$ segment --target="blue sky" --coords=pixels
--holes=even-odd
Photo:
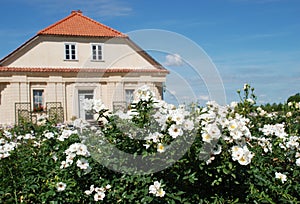
[[[283,102],[291,95],[300,92],[300,1],[296,0],[199,0],[184,1],[134,0],[128,1],[112,0],[1,0],[0,37],[0,58],[4,57],[34,35],[40,30],[69,15],[72,10],[82,9],[83,14],[120,31],[124,33],[145,29],[160,29],[177,33],[189,39],[197,44],[203,49],[213,62],[221,76],[225,89],[228,102],[239,99],[235,91],[243,87],[243,83],[249,83],[255,88],[259,103]],[[205,87],[195,85],[194,89],[202,89],[195,95],[202,100],[209,98],[207,91],[202,91]],[[157,56],[157,60],[166,60]]]

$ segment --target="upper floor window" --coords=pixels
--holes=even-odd
[[[65,43],[65,60],[77,60],[77,55],[76,44],[74,43]]]
[[[99,61],[103,60],[103,48],[102,44],[93,44],[91,45],[92,51],[92,60],[95,61]]]

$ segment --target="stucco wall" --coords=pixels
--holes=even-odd
[[[150,63],[141,56],[131,47],[127,44],[125,39],[120,38],[118,39],[88,38],[78,38],[70,37],[64,38],[60,37],[40,36],[29,45],[20,50],[19,52],[8,61],[4,63],[4,66],[15,67],[53,67],[51,68],[59,67],[90,68],[149,68],[154,68]],[[91,60],[91,43],[102,43],[103,47],[103,61],[95,61]],[[77,60],[65,60],[65,43],[74,43],[76,42],[77,50]]]
[[[118,101],[125,101],[125,89],[135,89],[145,84],[149,85],[158,97],[159,92],[154,83],[161,84],[166,81],[166,73],[154,73],[140,72],[138,73],[134,72],[129,73],[111,73],[99,74],[84,72],[75,73],[45,72],[30,72],[4,73],[0,77],[1,84],[0,123],[15,123],[15,103],[31,103],[31,107],[33,101],[32,97],[34,89],[40,89],[44,90],[43,100],[46,106],[46,102],[60,102],[64,109],[64,119],[70,121],[72,117],[79,117],[78,91],[83,90],[92,90],[95,99],[101,99],[108,109],[113,110],[113,102]],[[153,66],[148,58],[139,54],[137,48],[129,43],[126,38],[101,38],[42,36],[36,36],[19,48],[3,61],[1,66],[13,67],[62,68],[92,68],[107,69],[107,68],[158,69]],[[72,43],[76,42],[78,56],[77,60],[71,61],[65,60],[65,43]],[[103,47],[103,61],[91,61],[91,44],[102,43]]]
[[[80,82],[76,77],[71,77],[55,76],[59,73],[53,73],[54,76],[48,76],[32,77],[16,75],[6,78],[0,77],[1,81],[5,79],[11,83],[1,82],[1,88],[0,121],[1,124],[15,124],[15,103],[32,103],[33,102],[32,95],[34,89],[44,89],[44,105],[48,102],[60,102],[64,110],[64,119],[69,122],[74,117],[79,117],[78,91],[83,90],[92,90],[94,94],[94,99],[101,99],[106,106],[111,110],[113,109],[113,102],[119,102],[126,101],[125,94],[125,89],[136,89],[145,84],[147,84],[154,92],[160,98],[159,92],[154,83],[161,84],[165,81],[165,77],[161,76],[138,76],[132,77],[110,76],[102,79],[92,78],[86,78]]]

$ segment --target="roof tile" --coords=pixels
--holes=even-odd
[[[63,19],[38,32],[39,35],[59,35],[80,36],[103,37],[126,37],[128,36],[124,34],[107,26],[96,21],[90,18],[83,15],[81,11],[73,11],[70,15]]]

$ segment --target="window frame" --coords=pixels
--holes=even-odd
[[[1,82],[0,83],[0,107],[2,103],[2,94],[5,89],[9,83]]]
[[[37,106],[38,107],[40,107],[43,109],[40,111],[44,111],[45,106],[44,93],[45,93],[44,89],[39,88],[35,88],[33,89],[32,90],[32,109],[35,110]],[[35,92],[41,92],[41,95],[35,95]],[[40,98],[37,100],[36,101],[36,96]],[[38,104],[38,106],[35,105]],[[41,102],[40,100],[41,98]]]
[[[125,88],[124,92],[125,98],[125,99],[127,106],[131,104],[134,100],[134,95],[135,89],[133,88]],[[130,98],[128,97],[129,95],[128,93],[130,93]]]
[[[90,44],[91,46],[91,61],[99,62],[104,61],[104,44],[102,43],[92,43]],[[94,59],[94,53],[93,46],[96,46],[96,59]],[[99,59],[99,45],[101,48],[101,59]]]
[[[67,61],[77,61],[78,59],[77,43],[73,42],[65,42],[64,45],[64,60]],[[73,57],[72,51],[72,47],[71,46],[75,46],[74,47],[75,53],[75,59],[71,58]],[[69,60],[68,58],[67,60],[67,47],[65,46],[70,46],[69,49],[69,51],[70,53],[71,51],[71,55],[69,52]]]

